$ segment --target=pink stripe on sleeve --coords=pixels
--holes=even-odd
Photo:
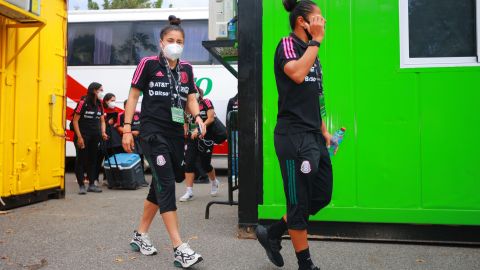
[[[288,46],[289,46],[292,57],[293,58],[297,58],[295,51],[293,47],[293,38],[289,37],[291,38],[288,38]]]
[[[282,40],[282,43],[286,59],[288,59],[292,58],[289,53],[289,51],[287,47],[286,39],[284,37]]]
[[[204,100],[206,105],[207,105],[207,108],[211,108],[212,106],[211,101],[208,99],[206,99]]]
[[[149,60],[153,60],[157,59],[157,56],[152,56],[148,57],[144,57],[140,62],[136,69],[134,77],[132,81],[132,84],[134,84],[138,83],[140,77],[142,73],[146,63]]]
[[[86,100],[81,99],[83,100],[80,100],[77,106],[77,111],[76,109],[75,113],[80,114],[84,105],[85,101]]]
[[[132,81],[132,84],[136,84],[138,82],[139,76],[143,71],[144,65],[147,59],[145,58],[143,58],[138,65],[134,75],[134,77]]]

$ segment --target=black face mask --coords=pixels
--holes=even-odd
[[[304,30],[307,36],[308,40],[312,40],[313,37],[312,36],[308,31],[308,30],[304,28]],[[310,22],[305,18],[304,19],[310,26]]]

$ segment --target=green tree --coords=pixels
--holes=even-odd
[[[103,7],[105,9],[130,9],[147,8],[151,8],[155,7],[159,8],[163,4],[163,0],[154,0],[156,1],[148,0],[104,0]]]
[[[156,0],[154,4],[154,7],[157,8],[161,8],[163,3],[163,0]]]
[[[91,10],[99,10],[99,7],[97,3],[92,0],[88,0],[88,9]]]

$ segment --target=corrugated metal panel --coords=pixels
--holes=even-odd
[[[65,143],[64,139],[65,107],[65,79],[66,67],[65,63],[66,49],[66,3],[62,0],[55,0],[41,6],[41,19],[47,23],[23,24],[0,16],[1,67],[0,94],[0,194],[3,199],[18,195],[23,195],[49,189],[64,190],[64,163]]]

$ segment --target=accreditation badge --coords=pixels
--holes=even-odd
[[[172,121],[176,122],[177,123],[184,124],[184,113],[183,109],[175,107],[171,107]]]

